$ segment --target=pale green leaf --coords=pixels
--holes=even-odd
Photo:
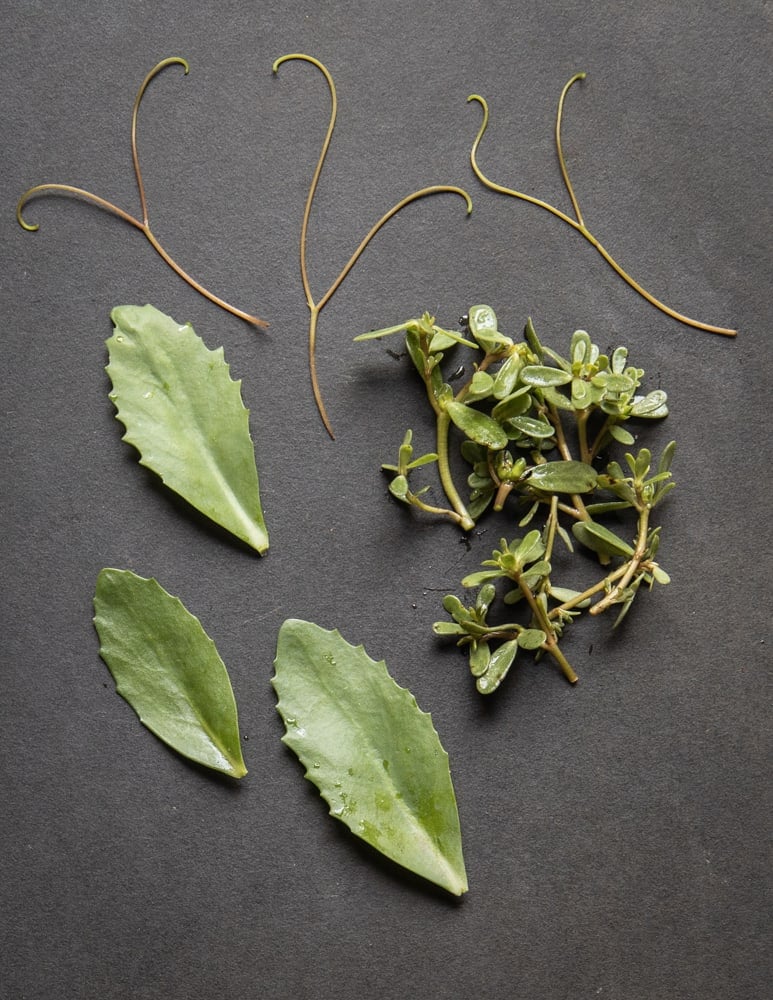
[[[539,648],[547,639],[546,633],[543,630],[535,628],[527,628],[520,632],[517,639],[518,645],[522,648],[528,650],[533,650]]]
[[[476,686],[480,694],[491,694],[498,688],[515,660],[519,643],[515,640],[508,640],[498,647],[491,656],[486,671],[477,678]]]
[[[407,321],[404,323],[367,332],[359,335],[353,338],[354,342],[359,342],[377,339],[386,336],[405,331],[410,323],[416,321]]]
[[[523,368],[520,374],[521,381],[529,386],[538,387],[559,386],[569,383],[572,379],[572,375],[562,370],[546,366],[534,365],[530,365]]]
[[[597,479],[597,473],[589,464],[572,460],[558,460],[535,466],[530,472],[528,478],[529,485],[546,492],[565,493],[581,493],[588,492],[594,489]]]
[[[100,654],[114,677],[117,692],[132,706],[143,724],[165,743],[184,756],[198,763],[237,778],[247,773],[241,754],[236,706],[226,668],[198,619],[189,613],[179,600],[169,594],[153,579],[144,579],[127,570],[107,568],[99,573],[94,600],[95,613],[94,622],[100,641]]]
[[[591,520],[575,522],[572,527],[572,531],[575,537],[581,544],[602,555],[616,555],[630,557],[635,553],[633,547],[603,525]]]
[[[123,439],[140,451],[140,463],[158,474],[166,485],[199,511],[262,554],[268,547],[268,537],[261,508],[254,451],[249,431],[249,414],[242,401],[239,382],[231,379],[222,348],[211,352],[188,324],[181,326],[152,306],[117,306],[111,315],[116,330],[107,342],[110,362],[106,369],[114,386],[110,396],[117,409],[117,416],[127,429]]]
[[[388,673],[385,663],[372,661],[361,647],[350,646],[337,631],[327,631],[312,623],[290,619],[280,629],[273,682],[286,731],[283,741],[295,752],[306,769],[306,777],[316,785],[334,817],[347,825],[352,832],[394,861],[459,896],[467,890],[457,807],[446,755],[428,714],[421,711],[409,691],[398,686]]]
[[[631,411],[632,416],[637,417],[651,419],[659,419],[668,415],[667,396],[665,392],[661,390],[653,390],[645,396],[638,396],[634,397],[633,405]]]
[[[390,493],[397,499],[403,501],[407,501],[408,491],[408,483],[405,475],[400,474],[391,481],[388,487]]]
[[[508,446],[508,438],[501,426],[493,419],[487,415],[473,408],[456,401],[450,401],[446,403],[445,408],[452,422],[465,434],[475,442],[493,450],[501,450]]]

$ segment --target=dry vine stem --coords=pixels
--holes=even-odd
[[[489,112],[487,101],[477,93],[468,96],[468,102],[475,101],[481,105],[483,112],[483,120],[471,150],[470,157],[472,168],[478,179],[489,189],[533,204],[549,212],[576,230],[588,241],[627,284],[654,306],[670,317],[691,327],[712,333],[731,337],[737,334],[736,330],[716,326],[698,321],[677,312],[656,298],[635,281],[613,258],[586,226],[570,180],[561,144],[561,126],[565,99],[571,87],[587,75],[583,71],[576,74],[566,83],[559,98],[555,129],[555,138],[558,158],[562,175],[576,218],[573,218],[547,202],[522,192],[505,187],[492,181],[484,175],[477,162],[477,150],[488,124]]]
[[[312,205],[335,125],[337,113],[337,94],[332,76],[326,67],[314,57],[301,53],[292,53],[277,59],[272,66],[275,74],[283,63],[292,60],[301,60],[312,64],[323,74],[329,90],[331,101],[330,119],[308,193],[302,218],[300,241],[300,266],[303,289],[310,314],[308,345],[309,369],[313,394],[318,411],[326,430],[331,438],[335,436],[321,395],[316,368],[316,337],[319,314],[335,293],[372,239],[385,223],[407,205],[423,197],[440,193],[454,193],[466,200],[468,216],[472,210],[472,204],[469,194],[459,187],[448,185],[435,185],[423,188],[403,198],[388,211],[372,226],[330,287],[319,299],[315,299],[309,282],[307,266],[307,235]]]
[[[268,323],[231,305],[210,292],[183,270],[166,252],[151,231],[147,203],[137,149],[137,124],[139,108],[145,91],[153,78],[168,66],[176,64],[182,66],[186,75],[189,71],[188,63],[182,57],[170,57],[158,63],[146,76],[137,93],[132,110],[131,127],[131,145],[133,165],[141,206],[141,219],[133,216],[111,202],[81,188],[66,184],[44,183],[28,189],[19,200],[16,212],[18,222],[26,230],[31,232],[38,231],[39,225],[25,222],[22,212],[27,202],[36,195],[57,192],[82,198],[119,217],[141,231],[156,251],[175,273],[195,290],[216,305],[244,321],[259,327],[267,327]]]

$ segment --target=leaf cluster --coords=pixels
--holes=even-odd
[[[436,447],[414,459],[412,430],[406,430],[395,464],[385,464],[391,495],[404,504],[451,520],[468,532],[489,509],[514,518],[522,529],[543,513],[544,525],[509,541],[505,537],[479,570],[462,579],[463,588],[482,588],[470,608],[450,594],[443,603],[452,620],[434,623],[437,635],[454,637],[468,652],[471,672],[482,694],[497,689],[521,648],[549,654],[571,682],[577,679],[558,643],[566,627],[585,609],[595,615],[616,604],[618,623],[628,611],[641,585],[668,584],[668,574],[655,562],[661,531],[650,524],[650,512],[673,488],[670,469],[676,445],[669,443],[656,465],[647,447],[618,459],[608,457],[610,450],[635,444],[634,422],[662,419],[668,413],[666,393],[659,389],[641,392],[644,370],[629,363],[627,347],[619,346],[605,355],[583,329],[575,332],[564,355],[541,342],[530,319],[519,342],[501,332],[494,309],[481,304],[471,308],[460,332],[439,327],[431,314],[355,338],[363,341],[401,332],[436,419]],[[555,583],[553,568],[554,548],[558,540],[572,554],[575,542],[595,556],[604,573],[581,592]],[[474,352],[469,379],[455,392],[446,373],[449,354],[461,348]],[[500,580],[507,581],[502,603],[523,608],[522,620],[492,625],[488,617]],[[447,504],[430,503],[431,485],[414,486],[415,471],[433,464]],[[467,463],[466,491],[458,487],[450,452],[451,439],[459,439],[462,459]],[[626,523],[626,516],[634,523],[630,541],[602,519]]]

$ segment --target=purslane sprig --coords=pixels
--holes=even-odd
[[[355,338],[363,341],[401,332],[436,419],[435,450],[413,458],[413,431],[406,431],[395,464],[384,465],[394,498],[427,514],[446,518],[469,532],[488,508],[516,513],[519,528],[525,528],[543,511],[545,524],[509,541],[505,537],[480,570],[462,579],[464,588],[481,588],[470,608],[454,595],[447,595],[443,605],[453,620],[434,623],[434,631],[440,636],[453,636],[468,650],[471,672],[481,693],[491,693],[500,685],[521,649],[549,655],[571,683],[578,679],[559,644],[564,631],[585,609],[594,616],[614,606],[619,610],[615,625],[626,615],[641,585],[668,584],[668,575],[655,561],[661,533],[651,523],[651,510],[673,489],[670,470],[676,444],[669,443],[655,467],[648,448],[602,463],[607,448],[635,444],[629,421],[660,419],[668,414],[666,393],[659,389],[640,394],[644,370],[630,365],[625,346],[603,355],[585,330],[573,333],[567,358],[541,342],[529,319],[520,343],[500,332],[494,310],[482,304],[471,309],[462,332],[440,328],[430,314]],[[581,591],[558,585],[554,579],[554,546],[558,539],[573,553],[575,540],[596,556],[604,574]],[[458,346],[477,352],[471,377],[455,393],[443,370],[447,353]],[[509,584],[502,602],[522,608],[521,620],[496,624],[488,618],[500,579]],[[434,463],[447,506],[428,502],[429,486],[413,488],[414,471]],[[471,467],[466,500],[455,480],[450,455],[452,428],[461,439],[461,455]],[[600,520],[609,514],[623,520],[627,512],[635,522],[630,542]],[[561,519],[572,524],[570,534]]]

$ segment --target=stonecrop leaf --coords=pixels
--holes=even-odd
[[[114,308],[111,315],[116,330],[107,342],[110,362],[106,369],[114,387],[109,396],[117,408],[117,417],[127,429],[123,439],[140,451],[140,463],[159,475],[167,486],[206,516],[262,554],[268,547],[268,537],[261,507],[254,450],[249,431],[249,411],[243,406],[239,381],[232,380],[221,348],[211,352],[189,324],[181,325],[152,306],[125,305]]]
[[[144,725],[166,744],[190,760],[236,778],[242,777],[247,773],[241,753],[236,705],[227,671],[214,645],[197,618],[190,614],[180,601],[166,592],[155,579],[145,579],[127,570],[107,568],[99,573],[94,600],[95,613],[94,622],[100,641],[100,654],[114,678],[117,692],[131,705]]]
[[[467,890],[456,801],[446,755],[428,713],[421,712],[412,694],[392,680],[384,663],[371,660],[362,646],[353,647],[335,630],[329,631],[306,621],[291,619],[284,622],[279,633],[273,682],[286,732],[282,738],[306,767],[306,777],[315,784],[330,808],[330,814],[348,826],[353,833],[402,866],[459,896]]]

